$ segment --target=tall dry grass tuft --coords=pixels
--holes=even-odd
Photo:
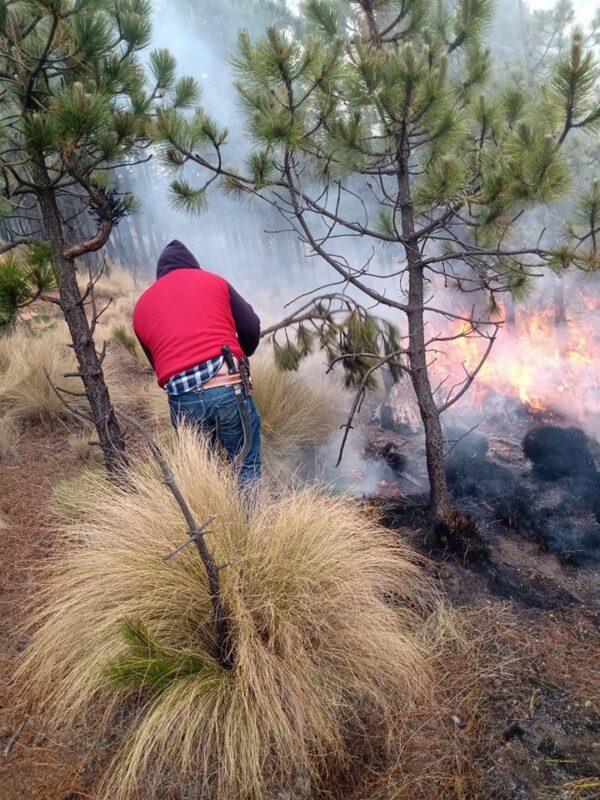
[[[40,335],[31,335],[24,331],[17,332],[10,336],[0,338],[0,412],[11,416],[15,420],[41,420],[63,415],[67,413],[64,405],[54,391],[51,383],[74,393],[82,392],[82,381],[78,378],[64,378],[64,373],[77,372],[75,356],[67,346],[68,336],[63,327],[56,330],[48,330]],[[71,405],[85,407],[85,399],[69,395]]]
[[[115,303],[121,300],[132,300],[143,291],[145,287],[144,282],[137,283],[135,277],[124,269],[120,268],[113,268],[108,275],[104,272],[95,283],[94,287],[95,291],[95,295],[98,301],[106,301],[111,300]],[[80,291],[84,292],[89,282],[89,278],[88,274],[84,273],[79,278]]]
[[[347,395],[333,381],[313,375],[306,370],[299,373],[283,372],[277,367],[272,358],[261,356],[251,360],[255,402],[261,413],[264,461],[269,472],[276,475],[296,469],[307,456],[319,446],[326,444],[344,420],[344,413],[348,404]]]
[[[317,787],[358,753],[375,755],[398,745],[403,716],[428,685],[426,654],[419,633],[422,609],[432,596],[413,553],[345,499],[325,496],[307,488],[272,495],[264,486],[243,503],[233,472],[211,456],[195,435],[185,430],[180,437],[172,437],[165,451],[180,486],[199,521],[217,515],[207,540],[219,564],[229,564],[221,573],[223,596],[230,613],[236,664],[233,670],[223,669],[216,660],[206,576],[194,547],[188,547],[170,562],[162,556],[186,537],[186,524],[153,462],[140,460],[132,466],[127,487],[87,482],[84,493],[85,517],[63,527],[47,584],[35,601],[34,632],[18,676],[33,703],[46,709],[48,724],[64,731],[85,719],[97,730],[111,729],[119,737],[119,750],[103,785],[105,798],[165,797],[177,787],[177,796],[223,800],[261,800],[301,775]]]

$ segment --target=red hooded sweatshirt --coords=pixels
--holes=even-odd
[[[157,280],[140,297],[133,311],[133,328],[156,373],[161,387],[173,376],[221,354],[223,345],[228,345],[235,356],[252,355],[258,344],[260,336],[260,321],[250,305],[220,276],[202,269],[192,254],[181,242],[173,240],[162,252],[157,265]]]

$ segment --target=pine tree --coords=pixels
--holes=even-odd
[[[146,156],[147,130],[157,106],[183,108],[198,100],[197,84],[188,78],[176,79],[174,58],[166,51],[151,52],[148,71],[144,70],[139,55],[151,39],[150,0],[3,0],[0,5],[0,101],[2,113],[2,143],[0,153],[2,212],[9,232],[0,250],[5,253],[21,245],[46,244],[45,263],[52,266],[43,273],[44,283],[37,283],[31,257],[17,257],[0,267],[0,303],[5,323],[12,319],[18,306],[58,284],[58,303],[69,328],[80,372],[108,469],[115,472],[124,458],[124,441],[111,404],[102,369],[102,357],[94,342],[95,318],[86,315],[87,292],[81,292],[77,280],[77,259],[103,248],[115,226],[131,209],[131,198],[111,188],[111,172],[120,164],[134,164]],[[76,239],[70,222],[74,216],[86,219],[86,235]],[[20,287],[20,295],[10,291],[9,272]]]
[[[524,211],[557,200],[569,186],[569,170],[563,155],[564,143],[574,130],[597,130],[600,116],[596,95],[597,64],[576,32],[569,53],[558,59],[547,82],[534,93],[496,73],[483,41],[494,10],[491,0],[428,1],[424,0],[309,0],[302,5],[306,34],[300,40],[272,27],[255,41],[242,31],[234,62],[240,96],[254,148],[245,165],[227,166],[227,132],[199,109],[191,119],[177,112],[159,115],[157,131],[165,147],[166,162],[181,173],[188,162],[219,178],[225,191],[259,197],[276,207],[312,253],[327,262],[343,285],[338,295],[385,307],[408,329],[392,352],[384,352],[371,333],[360,337],[359,390],[381,365],[391,363],[410,374],[424,426],[432,508],[437,517],[444,517],[451,503],[444,470],[444,441],[440,416],[466,393],[495,341],[502,294],[523,297],[540,268],[562,269],[584,257],[578,243],[565,241],[558,252],[522,223]],[[429,367],[437,349],[451,347],[453,338],[438,332],[449,318],[463,325],[459,335],[481,336],[488,340],[481,363],[457,386],[434,386]],[[353,244],[367,242],[394,251],[394,273],[381,276],[371,255],[364,263],[353,261]],[[171,186],[178,205],[193,211],[205,204],[206,185],[192,185],[183,173]],[[451,312],[447,291],[462,292],[473,312]],[[286,319],[285,325],[306,324],[307,309]],[[357,369],[356,354],[341,352],[338,358]],[[313,307],[316,319],[324,319],[319,297]]]

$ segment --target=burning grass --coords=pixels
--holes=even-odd
[[[168,446],[167,456],[183,492],[200,522],[216,514],[208,541],[218,563],[230,565],[220,573],[224,598],[230,614],[236,658],[234,670],[223,669],[215,659],[207,579],[196,552],[189,547],[168,563],[161,556],[187,536],[185,524],[154,463],[141,459],[132,465],[127,487],[89,481],[80,497],[85,516],[62,527],[47,585],[35,601],[34,632],[19,675],[33,704],[44,708],[52,728],[66,731],[84,719],[95,729],[120,736],[118,753],[105,781],[104,795],[114,800],[168,795],[171,787],[213,800],[258,799],[301,776],[316,787],[351,760],[358,747],[362,757],[400,746],[403,718],[426,691],[429,677],[421,612],[433,596],[412,553],[349,502],[307,489],[271,494],[262,486],[251,499],[241,498],[233,472],[208,454],[204,443],[187,431]]]

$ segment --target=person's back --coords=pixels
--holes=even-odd
[[[165,248],[158,261],[156,282],[143,293],[136,304],[133,315],[134,330],[156,372],[158,381],[168,394],[172,420],[175,426],[182,420],[195,423],[221,441],[232,460],[241,457],[241,480],[250,480],[260,474],[260,419],[249,393],[247,384],[242,384],[239,366],[245,356],[252,355],[260,338],[260,322],[251,307],[222,277],[201,269],[195,258],[183,244],[175,240]]]
[[[230,302],[229,285],[223,278],[205,270],[195,269],[180,269],[171,272],[155,282],[140,298],[135,308],[133,320],[136,333],[152,353],[157,378],[161,387],[174,375],[220,354],[224,345],[228,345],[236,357],[241,359],[244,353],[238,339]]]

